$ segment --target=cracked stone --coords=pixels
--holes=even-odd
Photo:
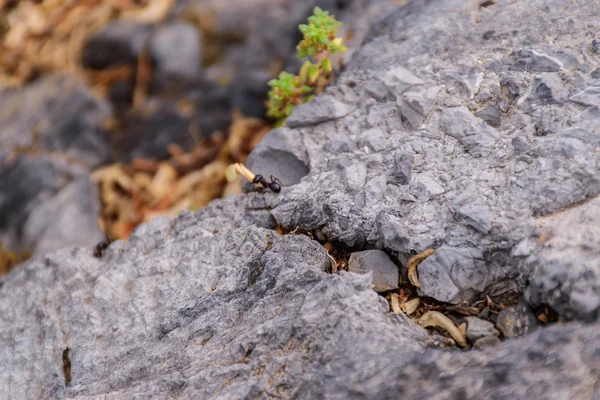
[[[466,148],[467,150],[475,155],[488,155],[500,137],[497,131],[473,115],[468,108],[461,106],[460,107],[448,108],[443,111],[440,120],[440,127],[444,132],[460,141]]]
[[[419,281],[421,285],[420,292],[437,300],[457,304],[462,301],[471,299],[475,294],[480,293],[487,287],[490,281],[489,271],[486,270],[481,250],[474,248],[455,248],[444,245],[437,249],[433,255],[428,257],[419,265],[418,272]]]
[[[467,325],[467,339],[472,342],[475,342],[482,338],[492,336],[497,338],[500,334],[494,327],[493,323],[481,319],[476,317],[466,317]]]
[[[360,274],[372,273],[373,289],[377,292],[384,292],[398,288],[399,276],[398,267],[390,259],[386,253],[380,250],[365,250],[367,251],[356,252],[352,253],[348,261],[348,271]]]
[[[562,67],[562,63],[556,58],[530,50],[521,49],[513,53],[514,63],[510,68],[511,70],[537,72],[558,72]]]
[[[555,73],[545,73],[536,75],[531,85],[529,92],[522,101],[532,105],[541,106],[555,104],[562,104],[566,99],[563,82],[559,75]]]
[[[356,107],[343,103],[329,95],[321,95],[316,97],[308,103],[301,104],[295,107],[292,113],[286,120],[286,126],[290,128],[296,128],[314,125],[333,120],[338,119],[351,113],[356,109]]]
[[[413,129],[416,129],[420,127],[428,113],[433,107],[435,103],[435,100],[440,89],[438,86],[426,87],[418,87],[412,88],[403,93],[401,97],[398,98],[397,103],[401,113],[407,120]]]

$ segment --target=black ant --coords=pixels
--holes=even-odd
[[[271,182],[268,182],[262,175],[258,174],[257,173],[251,183],[263,185],[261,187],[268,188],[275,193],[279,193],[281,189],[281,183],[278,178],[276,178],[271,175]]]
[[[104,250],[108,247],[109,243],[110,242],[104,241],[100,242],[95,246],[93,253],[93,256],[97,258],[101,258],[103,250]]]

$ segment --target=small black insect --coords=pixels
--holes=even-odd
[[[271,182],[268,182],[262,175],[258,174],[254,176],[252,183],[257,184],[261,184],[263,188],[268,188],[275,193],[279,193],[281,189],[281,183],[278,178],[276,178],[271,175]]]
[[[101,241],[103,242],[99,242],[95,247],[93,252],[93,256],[97,258],[101,258],[103,250],[104,250],[108,247],[109,243],[105,241]]]

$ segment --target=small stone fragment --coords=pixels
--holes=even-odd
[[[524,100],[525,103],[532,105],[541,106],[555,104],[560,104],[564,103],[566,96],[563,83],[560,77],[557,73],[543,73],[536,76],[533,81],[529,92]]]
[[[585,105],[592,106],[600,106],[600,85],[598,86],[593,86],[589,87],[582,91],[570,97],[571,101]]]
[[[494,336],[486,336],[476,341],[473,346],[474,348],[481,349],[487,347],[493,346],[497,344],[501,343],[501,341],[498,337]]]
[[[458,140],[467,150],[475,155],[486,155],[490,153],[492,148],[500,138],[499,134],[495,129],[473,115],[469,109],[464,106],[460,106],[443,110],[440,120],[440,127],[442,131]]]
[[[457,248],[443,245],[431,256],[421,263],[419,271],[420,293],[434,298],[439,301],[457,304],[462,301],[471,299],[475,294],[483,291],[488,285],[491,279],[489,270],[484,260],[481,250],[474,248]]]
[[[427,115],[434,106],[436,97],[439,91],[439,86],[433,86],[428,88],[422,87],[415,87],[408,90],[402,94],[402,96],[396,101],[401,112],[413,129],[419,128]]]
[[[403,67],[399,66],[392,69],[388,70],[384,77],[384,82],[389,86],[399,86],[400,88],[404,88],[416,85],[422,85],[425,83],[422,79],[417,77],[410,71]]]
[[[562,67],[562,63],[556,58],[529,50],[521,49],[513,53],[512,56],[515,61],[513,65],[510,68],[511,70],[541,72],[558,72]]]
[[[414,160],[413,156],[404,152],[397,152],[394,156],[394,164],[390,176],[392,183],[399,185],[405,185],[410,183],[412,172],[412,168]]]
[[[476,116],[486,121],[491,127],[497,128],[501,126],[501,112],[495,107],[487,107],[482,110],[475,113]]]
[[[399,252],[406,252],[410,250],[411,246],[410,238],[406,230],[402,227],[401,222],[392,216],[388,215],[385,213],[380,213],[376,218],[376,226],[379,237],[383,242],[383,246],[388,249]]]
[[[468,204],[456,210],[455,215],[458,220],[467,225],[482,233],[488,233],[491,228],[489,208],[485,205]]]
[[[516,306],[507,308],[501,311],[498,317],[497,323],[497,327],[505,337],[512,337],[521,336],[532,332],[538,328],[540,324],[534,314],[526,303],[521,303]]]
[[[398,267],[390,259],[386,253],[380,250],[368,250],[364,251],[351,253],[348,263],[349,271],[361,274],[372,272],[373,276],[373,289],[377,292],[384,292],[398,288],[399,274]]]
[[[180,22],[176,22],[160,27],[150,40],[149,45],[149,50],[155,65],[153,72],[156,83],[162,88],[179,83],[192,82],[198,79],[201,70],[202,58],[202,49],[199,32],[192,25]]]
[[[484,337],[492,336],[496,337],[501,334],[496,330],[491,322],[483,320],[479,318],[475,317],[467,317],[467,330],[466,334],[468,341],[475,342]]]
[[[382,101],[386,99],[389,94],[389,90],[386,85],[382,82],[378,80],[373,80],[366,85],[365,89],[366,93],[378,101]]]
[[[332,120],[338,119],[352,113],[356,108],[352,106],[341,102],[329,95],[323,95],[316,97],[307,103],[301,104],[295,107],[291,115],[287,118],[286,125],[291,128],[296,128],[315,125]]]
[[[425,201],[432,199],[442,194],[446,191],[439,181],[434,177],[432,173],[428,172],[416,174],[414,181],[414,185],[417,192],[419,198]]]
[[[142,50],[146,42],[151,31],[152,27],[127,20],[118,20],[109,23],[97,34],[90,38],[86,43],[82,51],[82,63],[85,68],[102,69],[118,65],[129,64],[135,64],[137,57]]]
[[[378,152],[383,150],[387,147],[387,143],[383,131],[379,128],[372,128],[364,131],[358,138],[358,144],[360,148],[368,147],[375,152]]]

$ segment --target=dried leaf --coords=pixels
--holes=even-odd
[[[414,299],[409,301],[402,304],[401,308],[404,313],[408,315],[410,315],[416,311],[420,303],[420,298],[416,298]]]
[[[457,328],[460,333],[464,336],[466,337],[467,325],[466,323],[461,323]]]
[[[440,327],[448,331],[452,337],[457,343],[461,347],[466,347],[467,343],[465,337],[452,322],[450,319],[441,313],[436,311],[429,311],[422,316],[418,321],[418,324],[423,327]]]
[[[417,268],[420,263],[425,259],[434,253],[436,251],[433,249],[428,249],[410,258],[407,263],[406,267],[408,271],[408,276],[410,283],[417,287],[420,287],[420,284],[418,280]]]
[[[171,164],[167,162],[162,162],[159,167],[158,170],[152,180],[152,183],[149,190],[153,197],[158,200],[165,198],[169,193],[172,193],[174,185],[175,185],[177,176],[177,172]]]
[[[174,0],[153,0],[148,2],[147,6],[142,9],[124,12],[121,16],[125,19],[130,19],[140,23],[151,24],[155,24],[164,20],[167,16],[174,3]]]
[[[391,293],[391,306],[392,310],[394,313],[398,313],[402,312],[402,311],[399,304],[399,298],[398,294],[393,293],[392,295]]]

